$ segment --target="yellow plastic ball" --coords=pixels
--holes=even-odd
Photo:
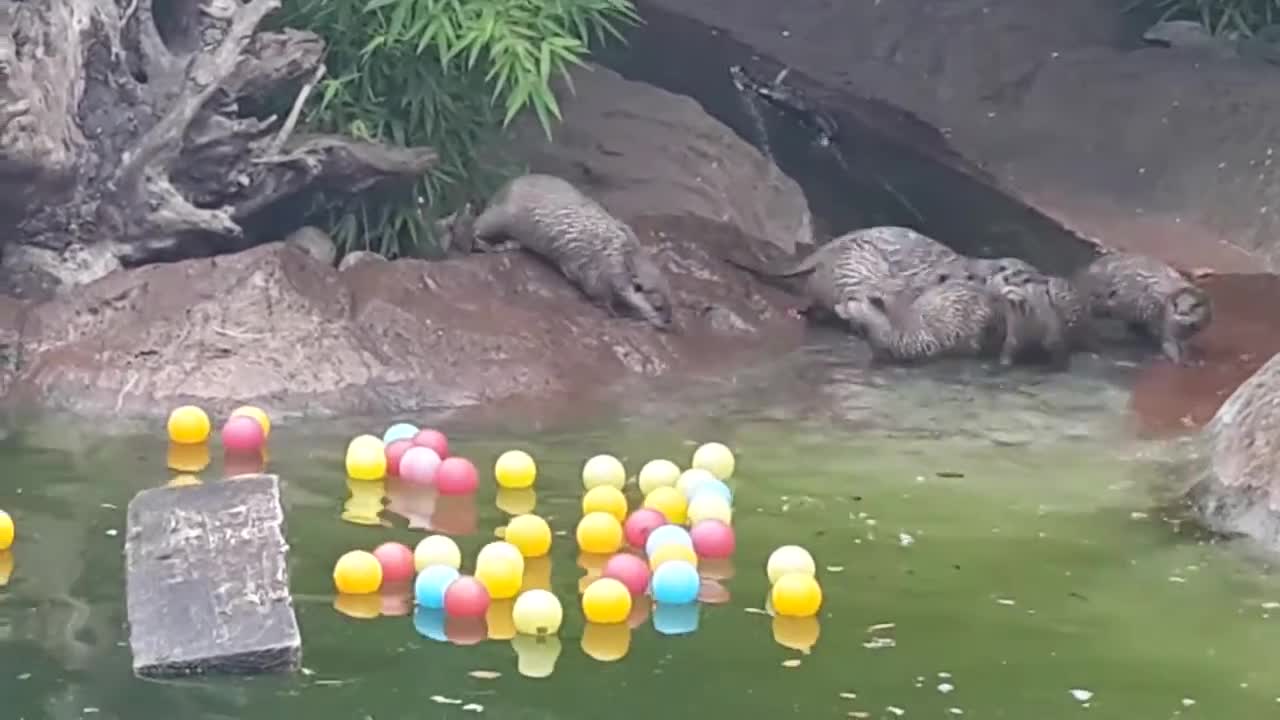
[[[582,597],[581,604],[585,618],[589,623],[611,624],[624,622],[630,613],[632,602],[631,593],[621,581],[613,578],[598,578],[588,586]]]
[[[589,490],[600,486],[610,486],[620,490],[625,486],[626,478],[626,472],[624,466],[616,457],[606,454],[602,454],[591,457],[584,463],[581,474],[584,487]]]
[[[696,568],[698,564],[698,558],[696,552],[686,545],[676,542],[670,542],[657,547],[649,559],[650,571],[655,571],[664,563],[674,560],[687,562]]]
[[[495,556],[486,559],[483,564],[478,563],[474,574],[475,578],[483,584],[488,592],[491,599],[501,600],[516,597],[521,588],[522,582],[523,567],[515,562],[509,557],[501,556]]]
[[[662,486],[656,488],[646,496],[643,502],[644,507],[654,509],[662,513],[669,523],[676,524],[684,524],[687,518],[687,501],[685,495],[674,487]]]
[[[211,423],[208,415],[199,407],[188,405],[175,408],[169,416],[167,423],[167,430],[171,441],[180,444],[195,444],[207,442],[211,431]]]
[[[11,516],[6,512],[0,509],[0,551],[7,550],[12,546],[15,536],[15,526]]]
[[[271,428],[270,420],[265,411],[258,407],[249,405],[245,405],[236,409],[231,413],[231,417],[243,415],[254,418],[259,423],[263,430],[264,439],[269,436]]]
[[[617,518],[607,512],[593,512],[587,514],[580,520],[576,530],[576,537],[580,550],[585,553],[606,554],[615,552],[621,547],[623,540],[623,528]]]
[[[557,597],[547,590],[535,589],[521,593],[516,599],[512,611],[512,622],[518,632],[525,635],[555,634],[560,628],[563,618],[563,609]]]
[[[582,503],[582,510],[585,515],[594,512],[604,512],[613,516],[620,522],[624,522],[628,512],[628,505],[627,500],[623,492],[614,486],[606,485],[601,485],[593,488],[584,495]]]
[[[736,462],[732,452],[726,445],[716,442],[710,442],[700,446],[695,450],[690,467],[706,469],[722,480],[726,480],[733,476]]]
[[[512,518],[508,523],[505,534],[505,540],[516,547],[524,558],[542,557],[549,552],[552,542],[552,532],[547,522],[539,516],[531,514],[523,514]]]
[[[382,584],[382,567],[376,557],[370,552],[359,550],[353,550],[341,556],[335,565],[332,578],[339,594],[359,595],[377,592]]]
[[[812,576],[816,574],[816,564],[811,554],[803,548],[795,545],[786,545],[777,548],[768,558],[766,568],[768,579],[771,584],[776,584],[783,575],[794,573],[805,574]]]
[[[348,446],[345,459],[346,472],[351,479],[372,481],[383,479],[386,474],[386,461],[385,448],[379,438],[371,435],[361,435],[351,440]]]
[[[708,482],[716,479],[716,476],[708,470],[701,468],[691,468],[681,473],[676,484],[676,489],[682,493],[686,499],[690,499],[696,494],[696,490],[702,485]]]
[[[775,611],[779,616],[794,617],[809,617],[815,615],[821,607],[822,593],[819,583],[812,575],[801,572],[792,572],[781,575],[771,588],[771,600]]]
[[[476,557],[476,569],[493,561],[502,560],[508,561],[515,565],[519,572],[523,574],[525,564],[524,557],[519,548],[510,542],[500,540],[491,542],[482,547]]]
[[[537,470],[535,461],[527,452],[520,450],[509,450],[500,455],[495,463],[494,470],[495,479],[501,487],[518,489],[531,487],[536,480]]]
[[[436,534],[428,536],[419,541],[414,550],[414,561],[415,571],[420,572],[428,566],[443,565],[457,569],[461,568],[461,552],[455,541],[451,537]]]
[[[692,525],[702,520],[711,519],[719,520],[728,525],[732,525],[732,510],[728,502],[720,495],[708,492],[704,492],[695,497],[689,504],[687,510],[688,521]]]
[[[638,476],[638,484],[642,494],[647,495],[657,487],[674,486],[681,472],[678,466],[669,460],[663,459],[655,459],[647,462],[641,469]]]

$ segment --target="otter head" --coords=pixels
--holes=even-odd
[[[665,276],[654,261],[647,254],[641,253],[631,258],[629,265],[628,287],[623,294],[626,300],[651,324],[660,329],[669,329],[673,323],[673,312],[670,287]]]
[[[1212,320],[1212,305],[1208,294],[1197,286],[1188,285],[1172,293],[1165,301],[1165,320],[1166,332],[1169,336],[1179,339],[1187,339],[1197,334],[1206,328]]]

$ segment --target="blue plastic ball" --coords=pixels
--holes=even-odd
[[[666,524],[654,529],[649,535],[645,543],[645,553],[650,556],[654,555],[656,550],[666,544],[673,542],[681,543],[692,549],[693,541],[687,530],[682,526],[671,524]]]
[[[405,439],[411,439],[419,432],[419,428],[409,423],[400,422],[391,426],[384,432],[383,441],[384,446],[389,445],[396,440]]]
[[[659,603],[655,605],[651,618],[653,627],[658,633],[665,635],[681,635],[695,632],[699,624],[699,604],[695,602],[678,605],[674,605]]]
[[[653,574],[651,580],[651,595],[658,604],[681,605],[695,602],[700,588],[700,579],[697,571],[693,565],[681,560],[672,560],[661,564]]]
[[[430,609],[444,609],[444,595],[447,588],[459,575],[459,570],[447,565],[432,565],[423,569],[418,575],[415,581],[414,588],[416,602],[419,606]]]
[[[728,505],[732,506],[733,493],[731,489],[726,483],[718,479],[713,480],[709,480],[699,485],[692,495],[691,501],[701,494],[710,492],[720,496]]]
[[[414,611],[413,622],[415,631],[424,637],[441,642],[448,642],[445,625],[446,621],[446,616],[443,610],[418,607]]]

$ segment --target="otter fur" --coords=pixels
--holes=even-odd
[[[673,323],[672,294],[667,280],[629,225],[612,215],[599,203],[562,178],[544,174],[528,174],[513,179],[500,188],[474,221],[471,231],[478,246],[486,250],[521,248],[553,264],[593,301],[615,316],[619,305],[627,308],[659,329],[669,329]]]
[[[1045,274],[1026,261],[1015,258],[975,259],[970,265],[973,273],[983,279],[986,285],[1007,300],[1011,309],[1002,360],[1009,361],[1010,357],[1047,363],[1060,369],[1067,365],[1071,351],[1085,342],[1085,309],[1077,291],[1067,279]]]
[[[982,284],[963,280],[949,280],[921,289],[898,289],[889,293],[870,292],[846,299],[839,308],[840,317],[861,328],[876,358],[901,363],[918,363],[948,357],[979,357],[994,354],[1001,346],[1006,330],[1008,307],[1003,298]]]
[[[1193,284],[1173,267],[1153,257],[1132,253],[1115,251],[1102,255],[1077,273],[1074,283],[1083,297],[1091,318],[1117,320],[1125,324],[1130,331],[1153,342],[1169,360],[1181,364],[1190,362],[1187,347],[1190,340],[1208,327],[1213,318],[1212,303],[1207,293]]]

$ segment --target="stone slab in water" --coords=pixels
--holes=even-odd
[[[126,545],[127,607],[134,672],[142,677],[169,677],[202,674],[249,674],[298,670],[301,660],[301,639],[290,593],[279,479],[276,475],[256,475],[195,486],[154,488],[141,492],[128,504]]]

